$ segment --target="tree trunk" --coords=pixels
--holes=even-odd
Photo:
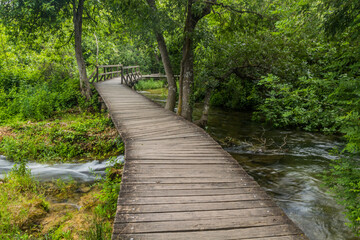
[[[183,49],[183,54],[181,64],[181,72],[180,76],[181,86],[178,87],[182,89],[181,90],[181,101],[179,100],[178,114],[182,116],[186,119],[190,121],[192,120],[192,110],[191,98],[194,78],[193,67],[193,51],[192,47],[193,43],[191,36],[186,36],[185,39]],[[190,32],[187,33],[190,34]],[[179,98],[180,100],[180,95]]]
[[[168,93],[167,100],[165,108],[171,111],[175,111],[174,110],[176,102],[176,96],[177,88],[172,68],[167,48],[165,40],[162,33],[161,32],[157,27],[154,27],[154,32],[156,36],[157,41],[165,71],[167,77],[168,87]],[[147,1],[149,5],[153,10],[155,15],[156,13],[157,15],[157,10],[155,0],[147,0]],[[156,22],[155,25],[156,26],[160,23]]]
[[[196,25],[196,23],[193,18],[192,12],[192,8],[193,0],[188,0],[186,18],[185,24],[184,31],[185,36],[183,45],[180,75],[179,82],[179,97],[178,110],[177,114],[183,116],[186,120],[192,121],[192,106],[190,100],[191,95],[192,91],[193,79],[193,51],[192,46],[193,44],[192,35]]]
[[[197,0],[188,0],[187,2],[186,17],[184,31],[184,41],[182,53],[181,68],[180,72],[179,87],[179,97],[178,110],[177,114],[183,116],[186,120],[192,121],[192,115],[193,107],[191,102],[191,98],[194,80],[194,64],[193,41],[193,36],[196,25],[202,18],[211,12],[211,2],[215,2],[216,0],[209,1],[203,8],[201,13],[196,15],[192,13],[192,8],[193,4],[197,2]]]
[[[74,26],[75,46],[75,53],[80,79],[80,88],[82,95],[88,100],[92,99],[91,98],[91,91],[90,84],[87,77],[86,68],[84,59],[82,51],[82,17],[84,6],[84,1],[86,0],[78,0],[80,1],[73,0],[72,4],[73,6],[73,22]]]
[[[160,51],[165,71],[167,77],[168,87],[168,93],[167,100],[165,108],[171,111],[174,111],[176,100],[177,87],[172,68],[171,64],[166,45],[163,35],[161,33],[157,33],[156,36]]]

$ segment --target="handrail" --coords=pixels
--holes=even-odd
[[[134,86],[142,77],[140,70],[140,66],[125,66],[125,67],[121,64],[117,64],[119,65],[98,65],[93,73],[89,78],[89,82],[96,82],[103,81],[116,77],[121,77],[121,81],[122,85],[125,81],[125,84],[131,87],[135,87]]]
[[[123,67],[123,69],[138,68],[141,66],[139,66],[125,66],[127,67]]]
[[[124,65],[121,64],[117,64],[119,65],[101,65],[97,66],[100,68],[109,67],[119,67]]]
[[[95,78],[94,77],[97,72],[97,70],[95,69],[88,79],[89,79],[89,82],[92,82],[94,80],[91,78]]]

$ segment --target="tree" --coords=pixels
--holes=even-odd
[[[179,89],[179,93],[178,114],[182,116],[186,119],[190,121],[192,120],[192,107],[191,102],[192,88],[194,81],[194,62],[193,41],[193,37],[195,28],[197,24],[200,20],[211,12],[211,8],[212,4],[216,2],[216,0],[205,2],[197,0],[188,0],[186,7],[186,17],[184,29],[184,36],[182,53],[182,57],[180,69]]]
[[[215,13],[214,6],[217,6],[224,10],[240,17],[244,14],[250,14],[256,16],[256,19],[264,17],[260,13],[247,9],[243,5],[247,4],[240,2],[235,5],[229,5],[224,1],[213,0],[209,1],[203,0],[188,0],[186,8],[186,17],[184,29],[184,37],[180,72],[179,87],[179,95],[178,114],[190,121],[192,120],[192,111],[191,96],[193,92],[194,76],[194,38],[195,28],[200,20],[212,12],[213,10]],[[204,123],[207,121],[208,107],[210,100],[213,86],[208,86],[205,96],[205,101],[202,120]],[[236,73],[237,67],[232,71]]]
[[[107,3],[111,8],[116,9],[113,13],[118,22],[123,21],[126,23],[123,27],[123,31],[125,30],[128,34],[141,36],[141,41],[145,46],[148,44],[152,45],[155,37],[159,51],[160,51],[161,59],[166,75],[168,86],[168,94],[165,108],[171,111],[173,111],[176,105],[177,89],[170,57],[163,32],[166,24],[169,24],[170,20],[166,15],[158,9],[159,4],[157,4],[155,0],[148,0],[144,1],[140,0],[126,1],[119,1],[115,0]]]
[[[90,100],[91,96],[91,90],[89,80],[87,77],[86,67],[83,55],[82,48],[82,32],[84,4],[85,0],[72,0],[71,5],[72,5],[73,15],[74,34],[75,46],[75,53],[80,79],[80,87],[82,95],[86,97],[87,100]]]
[[[166,75],[167,76],[168,88],[168,94],[165,108],[171,111],[173,111],[175,107],[176,101],[177,88],[170,59],[165,40],[159,26],[160,22],[157,16],[158,15],[158,11],[156,5],[155,0],[147,0],[148,5],[150,6],[153,11],[155,21],[153,24],[153,29],[158,45],[161,55],[161,57]]]
[[[25,31],[30,35],[41,29],[41,30],[60,31],[62,24],[68,19],[72,19],[73,24],[74,46],[75,54],[79,73],[81,94],[89,101],[91,97],[91,92],[89,80],[87,79],[86,67],[82,51],[82,34],[84,6],[85,0],[61,0],[57,1],[47,0],[16,0],[12,1],[0,1],[0,12],[4,25],[13,28],[12,34],[18,35],[20,30]],[[71,15],[69,9],[72,9]]]

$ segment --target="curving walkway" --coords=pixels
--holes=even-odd
[[[166,110],[121,83],[120,77],[107,81],[94,84],[107,106],[113,121],[125,142],[125,164],[114,227],[112,239],[152,239],[157,240],[184,239],[252,239],[275,240],[307,239],[302,232],[231,156],[225,151],[202,129],[171,112]]]

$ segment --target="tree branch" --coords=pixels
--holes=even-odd
[[[93,21],[96,25],[98,25],[97,21],[92,17],[91,16],[86,8],[84,8],[86,14],[89,19]]]
[[[74,34],[74,31],[72,31],[70,36],[66,43],[60,46],[60,48],[61,48],[67,45],[67,43],[68,45],[71,40]]]
[[[253,14],[257,16],[262,19],[263,17],[264,19],[264,16],[257,12],[246,10],[239,10],[234,7],[230,5],[226,5],[223,3],[219,3],[216,1],[204,1],[205,3],[217,6],[219,6],[221,7],[237,13],[242,14],[246,13]]]

